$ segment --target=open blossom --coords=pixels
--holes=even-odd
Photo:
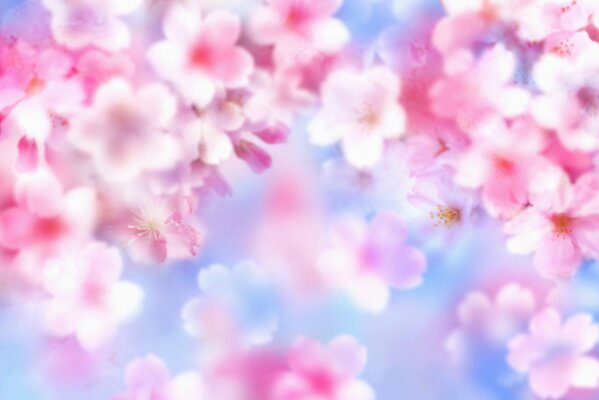
[[[596,18],[599,11],[596,1],[590,0],[546,0],[542,2],[520,0],[523,5],[518,9],[513,11],[513,18],[518,25],[518,34],[523,40],[540,41],[548,37],[553,34],[561,32],[575,32],[586,28],[592,18]]]
[[[143,0],[43,0],[43,4],[52,13],[51,26],[53,35],[56,41],[70,48],[77,49],[92,45],[111,51],[115,51],[129,46],[131,39],[131,33],[128,26],[120,17],[132,13],[141,6]]]
[[[456,166],[456,180],[458,184],[470,188],[481,188],[482,201],[487,211],[494,216],[512,217],[528,203],[528,184],[534,171],[544,167],[548,165],[548,161],[539,156],[545,145],[544,134],[530,119],[520,119],[515,121],[508,126],[503,119],[496,119],[492,121],[486,121],[478,130],[478,135],[466,152],[459,157]]]
[[[533,291],[517,283],[512,283],[504,286],[497,292],[494,298],[482,291],[472,291],[468,293],[459,305],[457,314],[459,326],[450,333],[445,343],[448,350],[457,361],[467,361],[471,357],[475,357],[481,346],[503,347],[517,333],[523,330],[536,309],[536,302]]]
[[[99,242],[91,242],[78,252],[49,260],[44,271],[43,286],[49,296],[43,303],[43,321],[49,334],[60,336],[75,335],[82,346],[87,349],[94,350],[98,348],[113,336],[119,324],[131,317],[137,310],[143,294],[139,287],[131,283],[119,280],[122,270],[122,261],[118,250]]]
[[[216,264],[201,270],[198,275],[198,282],[202,295],[187,302],[182,311],[186,331],[213,346],[220,344],[226,348],[232,346],[251,344],[262,344],[268,342],[277,327],[277,318],[275,305],[276,295],[272,283],[266,272],[249,261],[238,265],[232,269]]]
[[[403,135],[406,123],[404,110],[398,102],[400,91],[400,79],[384,67],[374,67],[362,72],[343,70],[333,72],[325,82],[322,89],[322,107],[311,121],[308,128],[312,143],[319,145],[330,145],[340,141],[344,155],[348,162],[357,167],[374,166],[383,155],[385,140],[397,138]]]
[[[415,182],[407,200],[415,207],[426,213],[431,221],[431,225],[448,231],[448,235],[451,239],[473,224],[476,214],[476,208],[478,204],[478,198],[472,190],[462,188],[453,181],[452,170],[449,166],[440,169],[428,171],[415,177]]]
[[[532,178],[530,192],[532,206],[526,208],[505,224],[505,231],[510,237],[508,241],[508,249],[514,253],[525,254],[534,252],[534,265],[542,276],[554,279],[561,279],[571,277],[581,264],[583,257],[599,257],[599,241],[597,235],[599,224],[599,202],[597,198],[599,191],[599,178],[594,174],[583,175],[572,185],[568,177],[556,167],[539,170]]]
[[[166,87],[158,83],[148,84],[135,92],[128,82],[118,77],[102,85],[96,92],[92,107],[86,109],[73,118],[68,138],[76,148],[91,156],[98,173],[108,182],[127,182],[139,176],[142,172],[169,168],[173,166],[179,156],[180,150],[176,141],[168,131],[169,126],[175,115],[177,108],[176,100]]]
[[[572,150],[591,151],[599,148],[599,136],[596,132],[599,128],[599,81],[596,76],[599,69],[599,62],[595,56],[599,48],[599,44],[591,40],[586,32],[579,32],[562,36],[552,44],[548,53],[543,56],[535,66],[533,71],[535,82],[541,93],[533,101],[531,107],[531,113],[540,125],[554,130],[565,147]]]
[[[408,232],[402,220],[392,214],[380,214],[367,226],[358,220],[346,219],[336,227],[333,237],[333,248],[325,252],[319,259],[319,267],[322,273],[332,284],[348,291],[353,300],[362,308],[375,312],[382,311],[387,304],[390,296],[389,287],[408,289],[418,286],[422,281],[422,276],[426,268],[426,258],[418,249],[404,243]]]
[[[339,336],[331,341],[326,347],[313,339],[304,337],[300,338],[291,346],[288,356],[290,371],[282,374],[275,383],[272,396],[272,400],[326,399],[331,400],[375,400],[375,393],[368,384],[356,378],[366,365],[367,352],[365,348],[359,345],[353,337],[347,336]]]
[[[258,70],[254,76],[250,85],[251,95],[247,102],[244,105],[244,113],[251,122],[256,123],[262,122],[271,123],[281,123],[290,126],[294,120],[295,113],[311,105],[315,100],[313,94],[301,87],[300,76],[290,71],[278,70],[272,75],[262,70]]]
[[[188,216],[190,210],[183,210],[167,199],[159,199],[157,200],[149,200],[129,212],[119,221],[122,228],[120,234],[125,242],[128,253],[134,261],[144,263],[161,263],[167,260],[190,258],[196,256],[202,241],[202,236],[198,229],[183,220]]]
[[[171,7],[164,20],[163,29],[166,39],[155,44],[148,50],[148,58],[159,75],[173,83],[185,98],[199,107],[204,107],[211,101],[219,88],[236,88],[246,85],[254,67],[252,56],[244,49],[236,45],[241,33],[241,23],[239,17],[227,11],[215,10],[202,17],[199,7],[176,3]]]
[[[596,344],[599,337],[599,327],[594,323],[591,315],[585,314],[576,314],[563,323],[556,309],[547,308],[533,317],[529,326],[529,332],[515,337],[508,343],[509,353],[507,359],[509,364],[517,371],[528,374],[529,384],[534,393],[543,398],[562,398],[567,392],[570,387],[583,388],[596,388],[599,384],[599,361],[587,354]]]
[[[255,40],[260,44],[274,46],[274,59],[278,65],[292,67],[309,63],[319,54],[333,54],[341,50],[349,38],[349,33],[342,22],[332,17],[340,7],[344,0],[267,0],[268,5],[258,9],[253,16],[251,31]]]
[[[431,89],[432,109],[440,116],[448,118],[454,118],[459,127],[465,132],[469,133],[489,114],[507,117],[513,117],[523,114],[527,109],[530,96],[526,90],[514,84],[514,77],[517,61],[515,55],[508,50],[502,45],[498,44],[487,50],[476,60],[474,54],[468,50],[459,50],[447,57],[445,61],[445,70],[447,77],[438,81]]]
[[[206,391],[205,385],[199,373],[195,372],[185,372],[171,378],[167,367],[161,359],[152,354],[143,357],[137,358],[131,361],[127,366],[125,373],[125,380],[128,388],[123,392],[112,397],[111,400],[199,400],[205,399]]]

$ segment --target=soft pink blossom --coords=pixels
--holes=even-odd
[[[206,391],[205,385],[199,372],[195,372],[191,371],[182,373],[174,377],[171,377],[167,367],[162,360],[153,354],[134,359],[127,365],[125,373],[125,379],[127,386],[126,391],[110,398],[114,400],[199,400],[205,399]]]
[[[545,167],[549,162],[539,156],[546,143],[544,133],[530,119],[519,119],[508,125],[501,119],[487,120],[478,130],[478,135],[469,148],[458,159],[456,166],[456,182],[464,187],[473,188],[481,188],[482,201],[487,211],[493,216],[511,217],[529,203],[528,193],[528,185],[534,171]]]
[[[375,312],[381,312],[390,300],[390,287],[405,289],[416,287],[422,282],[422,276],[426,269],[426,259],[423,253],[414,247],[406,244],[407,229],[404,223],[398,216],[389,213],[377,215],[367,226],[360,220],[347,218],[339,223],[335,228],[332,239],[333,247],[320,256],[319,269],[330,284],[346,290],[359,307]]]
[[[129,27],[120,17],[130,14],[141,6],[143,0],[43,0],[43,5],[51,12],[51,27],[54,38],[57,42],[70,48],[77,49],[93,45],[110,51],[114,51],[128,47],[131,41],[131,33]]]
[[[337,70],[330,75],[322,87],[322,107],[309,124],[308,129],[312,143],[323,146],[340,142],[345,157],[349,163],[357,167],[373,166],[380,160],[383,154],[385,141],[401,137],[405,132],[405,113],[398,101],[400,93],[400,79],[385,67],[374,67],[361,72],[349,70]]]
[[[599,148],[598,136],[594,133],[599,129],[599,81],[597,77],[599,62],[594,55],[599,51],[599,43],[592,41],[586,32],[579,32],[562,36],[552,44],[548,51],[536,64],[533,71],[535,82],[541,93],[534,99],[531,106],[531,114],[541,126],[554,130],[565,147],[571,150],[591,151]]]
[[[97,171],[104,180],[111,182],[127,182],[139,176],[142,172],[166,169],[174,165],[181,153],[178,142],[168,130],[177,110],[177,101],[166,87],[158,83],[149,84],[135,91],[126,80],[115,78],[102,85],[95,93],[93,105],[80,113],[73,119],[68,136],[70,141],[75,148],[90,156]]]
[[[562,322],[559,313],[554,309],[548,308],[532,317],[529,327],[529,332],[514,337],[508,344],[509,352],[507,359],[509,364],[517,371],[528,374],[529,385],[535,394],[543,398],[562,398],[567,392],[570,387],[581,388],[596,388],[599,384],[599,360],[586,354],[595,346],[599,337],[599,329],[589,314],[578,314]]]
[[[548,167],[536,172],[531,178],[529,192],[532,205],[524,209],[505,225],[505,231],[510,236],[508,240],[508,249],[514,253],[525,254],[534,252],[534,265],[542,276],[554,279],[570,278],[576,271],[585,257],[599,257],[599,241],[597,235],[599,224],[599,201],[597,201],[599,188],[599,179],[596,174],[583,175],[573,185],[568,177],[558,167]]]
[[[125,242],[128,253],[134,261],[149,264],[166,262],[166,260],[190,258],[196,256],[203,239],[198,229],[183,219],[188,215],[188,211],[181,212],[177,205],[167,199],[160,199],[156,200],[149,200],[128,212],[125,216],[120,217],[121,233]]]
[[[254,67],[252,56],[245,49],[236,45],[241,33],[241,23],[239,17],[227,11],[221,10],[212,11],[203,17],[197,5],[183,4],[177,2],[168,11],[163,24],[163,29],[166,39],[152,45],[148,51],[148,58],[160,76],[172,82],[187,100],[200,107],[206,106],[212,99],[219,88],[236,88],[246,85]]]
[[[469,133],[476,128],[483,119],[489,115],[494,116],[515,117],[526,113],[530,95],[525,89],[514,84],[514,77],[517,61],[515,55],[502,45],[498,44],[487,50],[477,59],[470,50],[458,50],[445,58],[445,72],[447,77],[438,81],[431,89],[430,93],[433,111],[442,117],[455,119],[456,123],[464,132]]]
[[[481,341],[492,346],[504,346],[514,335],[522,330],[535,311],[537,304],[534,293],[528,288],[516,283],[510,283],[500,288],[494,297],[484,292],[478,291],[470,291],[459,304],[457,312],[459,326],[454,329],[447,338],[445,344],[452,357],[460,361],[469,356],[469,347],[472,343]]]
[[[82,346],[89,350],[95,350],[108,341],[114,334],[119,325],[137,312],[143,293],[137,285],[120,280],[122,269],[122,261],[118,250],[99,242],[92,242],[78,251],[68,253],[48,261],[44,269],[43,286],[49,297],[43,303],[42,318],[48,333],[57,336],[75,335]]]
[[[321,54],[333,54],[341,50],[349,38],[349,32],[340,20],[332,17],[342,4],[343,0],[267,0],[268,5],[260,8],[254,13],[251,23],[251,32],[255,41],[263,45],[274,45],[274,58],[277,65],[293,67],[309,63],[317,56]]]
[[[288,360],[291,371],[281,374],[275,383],[272,396],[273,400],[302,400],[306,399],[349,400],[375,400],[375,393],[368,384],[356,378],[366,365],[367,352],[365,348],[359,345],[353,337],[347,336],[339,336],[331,341],[326,347],[312,339],[303,337],[298,339],[289,349]]]

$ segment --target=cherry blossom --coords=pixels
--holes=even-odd
[[[599,144],[595,132],[599,123],[599,119],[597,111],[597,103],[599,84],[596,79],[596,72],[599,68],[596,58],[592,57],[599,48],[599,44],[591,40],[586,32],[579,32],[574,34],[562,37],[551,46],[551,51],[544,55],[534,67],[534,80],[542,93],[534,99],[531,108],[531,113],[541,126],[555,130],[563,145],[569,149],[586,151],[598,149]]]
[[[249,344],[262,344],[268,342],[277,327],[276,309],[265,305],[276,301],[276,294],[271,280],[266,271],[249,262],[238,265],[231,269],[219,264],[212,265],[201,270],[198,275],[198,284],[203,294],[187,302],[182,311],[186,331],[192,335],[216,347],[220,343],[230,347],[232,343]]]
[[[142,295],[141,289],[135,284],[120,280],[122,261],[118,250],[99,242],[93,242],[88,244],[79,251],[49,260],[44,271],[43,285],[49,297],[43,303],[43,321],[48,333],[61,337],[74,334],[83,347],[90,350],[97,349],[113,336],[119,324],[128,319],[137,311]]]
[[[348,162],[357,167],[373,166],[382,158],[385,140],[398,138],[405,133],[405,114],[398,102],[400,91],[400,79],[384,67],[374,67],[362,72],[347,70],[334,71],[325,82],[322,89],[322,107],[311,121],[308,128],[312,143],[323,146],[334,144],[340,140],[344,155]]]
[[[484,292],[478,291],[469,291],[459,305],[457,313],[459,326],[450,333],[445,342],[446,347],[455,359],[462,362],[476,355],[477,343],[493,346],[505,346],[510,339],[524,328],[536,310],[537,304],[534,293],[528,288],[517,283],[509,283],[500,288],[493,297]]]
[[[112,397],[111,400],[138,400],[145,399],[168,400],[200,400],[206,398],[206,390],[205,385],[199,373],[195,372],[185,372],[171,378],[167,367],[162,360],[153,354],[134,359],[127,365],[125,373],[125,379],[127,386],[126,391]]]
[[[167,198],[157,200],[149,200],[135,209],[131,210],[123,217],[119,216],[121,228],[120,234],[125,242],[128,253],[134,261],[148,264],[164,262],[168,259],[182,259],[196,256],[202,241],[202,236],[198,229],[183,220],[188,215],[184,210],[178,209]]]
[[[517,371],[528,374],[529,384],[534,393],[543,398],[560,398],[564,396],[570,387],[587,388],[597,387],[599,383],[599,361],[587,354],[595,345],[599,336],[599,329],[589,314],[577,314],[564,321],[555,309],[548,308],[533,316],[529,326],[529,332],[514,337],[508,344],[509,352],[507,359],[510,365]]]
[[[175,115],[177,108],[176,100],[166,87],[156,83],[145,86],[135,92],[128,82],[118,77],[102,85],[95,93],[93,106],[81,112],[72,121],[69,137],[72,144],[78,149],[91,156],[97,171],[105,180],[112,182],[125,182],[133,179],[143,172],[172,167],[181,153],[175,138],[168,131],[169,126]]]
[[[402,220],[392,214],[381,214],[374,218],[368,226],[358,220],[348,219],[339,223],[332,236],[333,248],[325,252],[319,259],[319,268],[331,285],[334,285],[346,290],[358,306],[372,312],[381,312],[389,301],[390,294],[389,287],[406,289],[418,286],[422,281],[422,275],[426,268],[426,260],[423,254],[415,248],[404,243],[407,235],[407,230]]]
[[[274,61],[279,65],[286,67],[294,67],[298,64],[307,64],[320,54],[333,54],[341,50],[349,39],[349,33],[341,21],[332,17],[340,7],[344,0],[267,0],[267,5],[255,11],[251,25],[251,30],[254,40],[263,45],[274,45]]]
[[[52,13],[51,24],[52,32],[56,41],[70,48],[77,49],[93,45],[112,51],[128,47],[131,42],[131,32],[128,26],[120,17],[130,14],[140,7],[142,0],[111,0],[107,1],[97,0],[79,0],[75,1],[63,0],[43,0],[43,5]]]
[[[198,7],[176,3],[170,9],[164,20],[163,29],[166,39],[156,43],[148,50],[148,58],[159,75],[172,82],[187,100],[200,107],[206,106],[213,98],[218,87],[237,88],[246,85],[254,67],[252,56],[244,49],[236,44],[241,32],[241,24],[238,16],[223,10],[215,10],[203,17]]]
[[[469,50],[463,50],[457,51],[446,58],[445,65],[446,78],[439,81],[431,88],[432,108],[439,116],[454,118],[461,129],[469,134],[488,114],[510,117],[514,117],[523,114],[527,109],[530,96],[526,90],[514,84],[513,79],[516,66],[516,57],[502,45],[497,45],[482,54],[477,61]]]
[[[549,165],[548,161],[539,156],[545,145],[544,134],[531,120],[523,119],[515,121],[508,127],[503,120],[498,119],[493,121],[486,121],[479,130],[480,134],[476,140],[458,160],[456,167],[456,180],[458,184],[471,188],[482,188],[482,201],[490,215],[496,216],[511,217],[529,203],[528,193],[528,185],[534,171]]]
[[[526,208],[505,224],[505,231],[509,235],[508,248],[515,253],[524,254],[535,252],[534,264],[540,274],[547,278],[560,279],[571,277],[579,267],[583,257],[597,257],[598,253],[596,234],[596,228],[599,221],[598,203],[596,199],[599,186],[596,174],[588,174],[581,177],[573,184],[561,170],[554,167],[539,171],[532,177],[530,190],[532,206]]]
[[[430,220],[430,226],[447,230],[449,239],[452,240],[462,233],[467,228],[473,224],[476,218],[476,209],[478,205],[477,196],[470,190],[459,187],[452,179],[452,172],[451,168],[446,167],[439,170],[428,171],[417,176],[411,191],[408,196],[408,201],[414,206],[426,213]]]
[[[366,349],[358,344],[355,339],[349,336],[340,336],[332,340],[326,347],[312,339],[304,337],[298,339],[289,350],[288,359],[290,371],[282,374],[274,385],[273,400],[286,400],[314,398],[324,398],[332,400],[375,400],[375,394],[367,383],[356,378],[365,365],[367,356]]]

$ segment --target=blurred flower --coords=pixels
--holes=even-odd
[[[169,168],[173,166],[179,156],[180,150],[175,139],[168,131],[169,125],[172,121],[177,110],[177,101],[166,87],[158,83],[149,84],[134,92],[130,84],[123,79],[115,78],[102,85],[95,93],[93,106],[81,112],[72,121],[72,126],[69,133],[69,139],[76,148],[91,156],[97,170],[101,177],[110,182],[127,182],[139,176],[142,172]]]
[[[204,107],[212,100],[218,88],[236,88],[246,85],[254,67],[252,56],[243,48],[236,45],[241,33],[241,23],[239,17],[227,11],[217,10],[210,12],[202,19],[198,5],[175,3],[169,10],[164,20],[163,31],[166,39],[152,45],[148,51],[148,58],[158,74],[173,83],[186,99],[199,107]]]
[[[261,7],[253,14],[250,29],[253,39],[261,45],[274,45],[274,58],[277,65],[284,67],[294,67],[308,63],[321,53],[328,54],[339,52],[349,39],[349,33],[341,21],[332,17],[340,7],[344,0],[267,0],[268,6]]]
[[[205,386],[199,373],[195,372],[188,372],[182,373],[173,378],[169,377],[169,372],[166,366],[161,359],[154,355],[150,354],[142,358],[137,358],[130,362],[127,366],[125,374],[125,379],[128,387],[126,391],[111,398],[113,400],[196,400],[206,399],[205,394]]]
[[[384,67],[375,67],[363,72],[357,72],[346,70],[339,70],[332,73],[323,85],[322,94],[322,107],[311,122],[308,128],[312,143],[319,145],[330,145],[340,141],[344,155],[348,162],[357,167],[373,166],[379,161],[383,154],[385,140],[399,137],[404,134],[405,124],[405,114],[398,102],[400,91],[400,79]]]
[[[60,336],[75,335],[83,347],[89,350],[96,350],[114,335],[118,325],[132,316],[138,309],[143,293],[139,287],[129,282],[120,281],[122,262],[118,250],[99,242],[93,242],[88,244],[78,252],[49,260],[44,270],[43,285],[48,294],[48,299],[43,302],[43,320],[49,334]]]
[[[447,338],[445,344],[453,358],[461,362],[468,361],[472,357],[480,356],[481,347],[504,347],[513,336],[523,330],[537,308],[534,293],[528,288],[516,283],[511,283],[502,287],[493,298],[484,292],[474,291],[469,292],[460,303],[457,314],[460,326],[453,330]]]
[[[366,364],[366,349],[358,344],[355,339],[349,336],[339,336],[331,341],[326,348],[312,339],[303,337],[298,339],[290,348],[288,358],[290,371],[282,374],[275,384],[273,394],[273,400],[317,399],[321,398],[333,400],[375,400],[374,392],[367,383],[356,378]]]
[[[182,310],[182,314],[187,332],[210,344],[216,351],[249,344],[262,344],[271,340],[272,336],[278,325],[277,320],[276,291],[268,274],[251,262],[246,262],[238,265],[231,269],[221,265],[215,264],[201,270],[198,275],[198,283],[203,295],[187,302]]]
[[[381,312],[390,300],[389,287],[405,289],[417,286],[422,282],[422,275],[426,268],[426,258],[419,250],[404,243],[407,235],[407,230],[403,221],[394,214],[378,214],[367,227],[361,220],[346,218],[335,227],[332,238],[333,248],[322,254],[319,259],[319,269],[331,286],[346,290],[358,306],[372,312]]]
[[[130,14],[140,7],[143,0],[80,0],[76,1],[64,0],[43,0],[43,4],[50,12],[52,16],[51,23],[52,32],[56,41],[70,48],[77,49],[91,45],[95,45],[106,50],[113,51],[128,47],[131,41],[131,33],[126,23],[119,17]]]
[[[599,361],[592,357],[585,354],[595,346],[599,337],[599,327],[594,323],[590,315],[578,314],[562,323],[559,313],[555,309],[548,308],[535,315],[530,322],[529,333],[518,335],[508,343],[509,352],[507,360],[516,371],[529,374],[529,385],[535,394],[544,398],[560,398],[564,396],[570,387],[585,388],[593,388],[599,386]]]
[[[480,122],[489,114],[505,117],[515,117],[527,111],[530,94],[523,88],[512,83],[517,63],[515,55],[503,46],[498,44],[486,51],[476,61],[473,53],[467,50],[457,51],[445,58],[445,72],[447,77],[438,81],[431,89],[432,108],[439,116],[455,119],[457,124],[464,132],[469,133],[476,129]]]

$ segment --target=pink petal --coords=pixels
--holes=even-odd
[[[17,162],[16,167],[18,172],[32,172],[37,168],[38,164],[38,151],[37,144],[35,140],[27,137],[28,136],[23,136],[18,143],[18,151]]]
[[[352,336],[339,336],[332,340],[328,346],[328,351],[333,363],[333,367],[341,378],[350,379],[358,375],[366,365],[367,351],[365,347],[360,345]]]
[[[270,156],[265,150],[248,141],[242,140],[235,146],[235,152],[237,156],[245,161],[255,173],[261,173],[270,167],[272,163],[272,160]]]
[[[559,236],[551,234],[544,237],[540,242],[535,254],[533,262],[540,274],[546,278],[557,279],[569,278],[576,272],[582,260],[582,255],[580,250],[569,236]]]

